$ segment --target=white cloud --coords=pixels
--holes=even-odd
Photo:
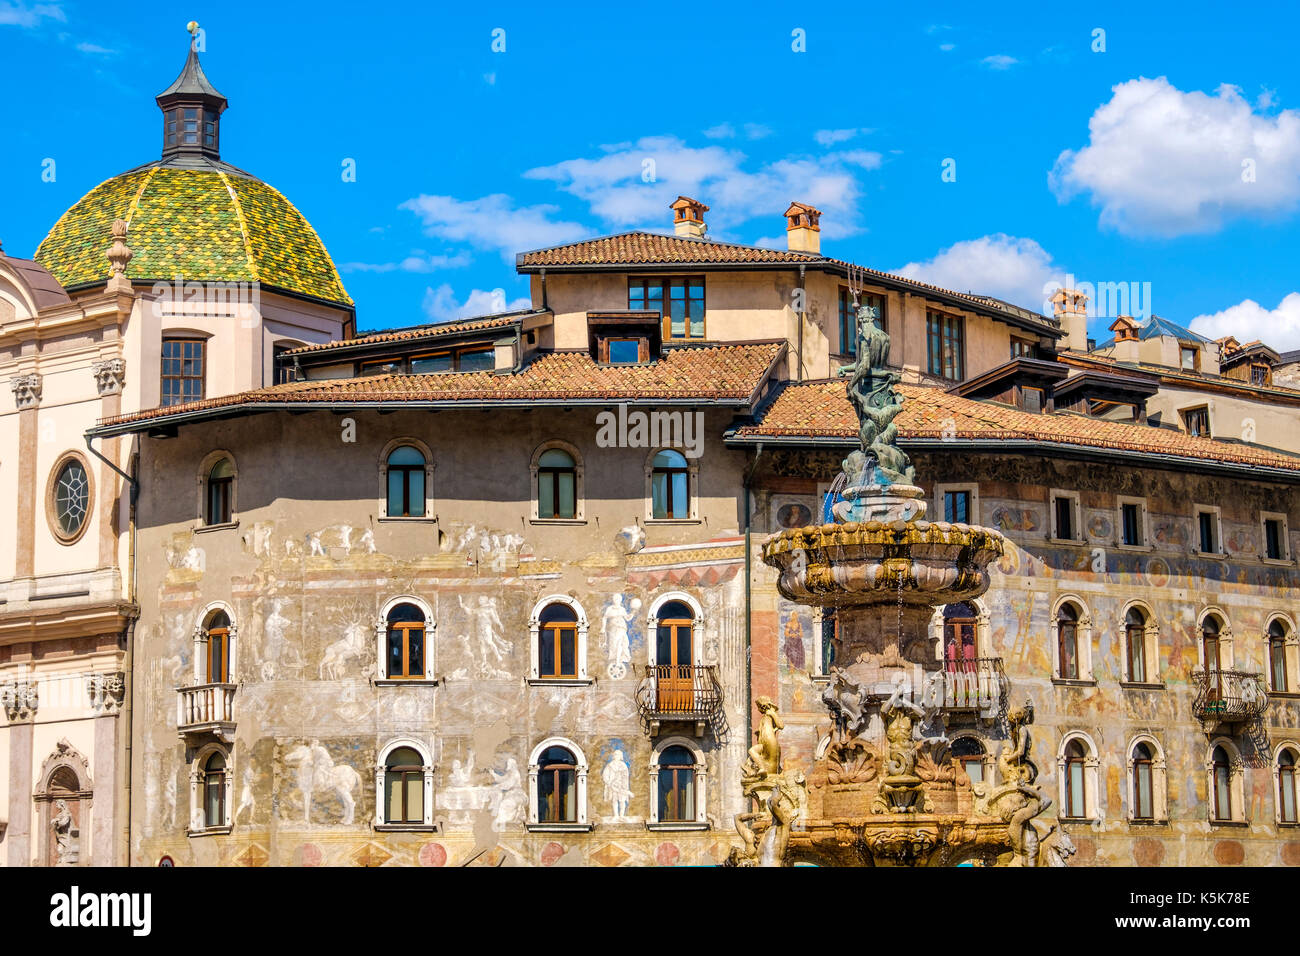
[[[941,43],[938,48],[944,52],[950,52],[955,49],[956,45],[952,43]]]
[[[84,53],[105,55],[118,53],[118,51],[88,42],[77,43],[75,48],[79,51]]]
[[[734,138],[736,134],[735,128],[728,122],[724,122],[703,131],[703,135],[707,138],[714,139],[727,139]]]
[[[577,223],[552,218],[559,208],[545,204],[516,207],[510,196],[494,194],[479,199],[463,201],[449,196],[421,195],[401,204],[400,208],[414,212],[420,217],[426,234],[454,242],[465,242],[475,247],[497,250],[509,263],[518,252],[575,240],[590,234],[590,230]]]
[[[976,239],[960,241],[942,250],[931,259],[923,262],[912,262],[892,271],[900,275],[959,292],[972,292],[996,297],[1028,309],[1044,310],[1045,287],[1054,283],[1064,270],[1054,267],[1050,255],[1035,240],[998,233]]]
[[[436,322],[451,321],[458,319],[530,308],[532,303],[527,296],[508,301],[504,290],[500,288],[489,290],[473,289],[464,302],[459,302],[450,284],[443,283],[436,288],[427,288],[422,305],[426,314]]]
[[[1213,339],[1231,335],[1242,343],[1259,340],[1279,351],[1300,350],[1300,292],[1292,292],[1283,298],[1275,309],[1269,310],[1250,298],[1217,313],[1196,316],[1189,325],[1192,330]]]
[[[791,200],[805,201],[823,210],[822,229],[825,237],[834,239],[861,231],[858,206],[863,192],[856,171],[880,166],[880,154],[856,151],[812,157],[794,156],[761,165],[751,164],[744,153],[718,145],[695,148],[672,136],[644,137],[634,144],[604,150],[603,155],[571,159],[525,172],[527,178],[547,180],[589,204],[594,215],[616,228],[646,227],[666,230],[670,222],[668,206],[679,194],[692,196],[713,206],[710,230],[734,230],[735,225],[756,218],[778,221]]]
[[[66,23],[67,18],[60,4],[37,4],[29,6],[26,2],[4,2],[0,0],[0,25],[14,25],[26,28],[37,27],[44,18]]]
[[[831,129],[819,130],[814,133],[814,140],[823,147],[829,147],[841,142],[845,142],[855,137],[859,131],[857,127],[847,129]]]
[[[467,253],[462,251],[451,255],[431,255],[417,251],[398,262],[378,263],[349,262],[340,264],[339,269],[344,272],[365,272],[386,273],[396,271],[416,273],[430,273],[442,269],[464,267],[472,262],[472,257]]]
[[[985,57],[980,62],[994,70],[1002,71],[1006,70],[1020,62],[1015,58],[1004,54],[998,54]]]
[[[1254,215],[1265,217],[1292,210],[1300,199],[1300,111],[1288,110],[1271,117],[1255,111],[1236,88],[1223,84],[1212,94],[1180,91],[1163,78],[1139,78],[1114,86],[1112,99],[1098,108],[1089,121],[1090,141],[1084,148],[1061,152],[1049,177],[1049,184],[1062,203],[1085,191],[1101,210],[1100,223],[1131,235],[1151,234],[1166,235],[1212,232],[1231,218]]]

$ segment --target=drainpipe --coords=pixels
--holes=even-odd
[[[753,475],[756,470],[763,448],[761,441],[757,444],[753,462],[742,480],[743,485],[745,554],[745,589],[744,596],[745,618],[745,640],[746,686],[745,701],[746,747],[750,746],[752,739],[752,615],[751,502],[750,488]]]
[[[806,319],[806,302],[807,298],[806,279],[806,266],[799,265],[799,289],[801,293],[801,305],[805,307],[800,309],[797,342],[798,369],[796,375],[796,381],[802,381],[804,373],[804,357],[803,350],[804,326]]]
[[[541,309],[544,311],[548,309],[547,291],[546,282],[546,271],[544,267],[539,270],[541,289]]]

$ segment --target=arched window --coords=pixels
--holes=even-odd
[[[946,668],[949,672],[968,672],[974,669],[977,654],[976,625],[978,616],[975,607],[966,602],[944,606],[942,611],[944,632],[944,656]]]
[[[424,454],[413,445],[400,445],[387,455],[387,505],[386,516],[391,517],[423,517],[425,513],[426,491],[425,487],[426,463]]]
[[[658,766],[658,821],[665,823],[695,822],[696,817],[695,774],[695,759],[693,754],[684,746],[676,745],[666,748],[660,755]]]
[[[651,483],[651,517],[657,519],[684,519],[690,517],[690,468],[684,455],[674,449],[664,449],[654,454],[650,479]]]
[[[1233,780],[1233,766],[1225,747],[1219,746],[1212,751],[1212,782],[1213,786],[1212,803],[1213,818],[1218,821],[1230,821],[1234,819]]]
[[[986,757],[985,750],[979,740],[973,737],[964,736],[956,739],[952,742],[951,751],[953,761],[959,765],[972,784],[982,783],[985,779],[984,765]]]
[[[30,823],[35,827],[30,836],[41,866],[79,866],[96,865],[97,861],[92,859],[94,823],[92,819],[94,806],[92,786],[87,759],[64,737],[40,767],[38,788],[33,795],[36,812]]]
[[[1097,748],[1087,734],[1077,731],[1069,734],[1063,741],[1058,754],[1058,787],[1060,814],[1063,818],[1089,820],[1096,818],[1099,798]]]
[[[205,683],[214,684],[230,683],[231,645],[231,621],[225,611],[218,610],[211,615],[206,624]]]
[[[529,767],[529,794],[530,800],[528,829],[551,830],[590,830],[587,815],[587,762],[580,748],[571,741],[559,736],[545,739],[531,752]]]
[[[557,602],[546,605],[539,617],[538,660],[538,679],[575,679],[579,678],[578,616],[572,607],[567,604]]]
[[[572,455],[560,448],[550,448],[542,453],[538,460],[537,471],[537,518],[542,519],[574,519],[577,513],[577,467]]]
[[[412,747],[399,747],[389,753],[385,768],[384,791],[384,822],[390,824],[418,824],[424,822],[424,762],[420,754]]]
[[[1086,763],[1086,753],[1082,744],[1077,740],[1072,740],[1067,745],[1065,751],[1066,798],[1064,807],[1066,817],[1085,818],[1087,814],[1086,783],[1085,773]]]
[[[1133,802],[1133,819],[1141,821],[1155,821],[1154,795],[1154,776],[1153,772],[1154,754],[1151,747],[1145,743],[1138,743],[1133,750],[1132,764]]]
[[[673,600],[663,603],[658,609],[656,623],[655,658],[656,693],[658,708],[661,712],[687,713],[694,710],[695,648],[694,644],[695,616],[691,607],[683,601]]]
[[[1296,751],[1288,747],[1283,747],[1278,750],[1276,765],[1277,787],[1277,822],[1294,824],[1300,821],[1297,815],[1297,800],[1296,777],[1297,756]]]
[[[229,523],[232,519],[234,468],[230,459],[222,457],[208,472],[205,519],[206,525],[217,525]]]
[[[1136,607],[1131,607],[1126,614],[1125,629],[1128,678],[1131,682],[1142,683],[1147,682],[1146,649],[1146,634],[1147,622],[1144,612]]]
[[[543,751],[538,761],[537,782],[537,819],[539,823],[578,823],[577,760],[571,751],[561,746],[552,746]]]
[[[226,791],[227,787],[227,765],[225,755],[219,751],[215,751],[203,763],[202,774],[203,823],[206,828],[222,827],[226,825],[227,815]]]
[[[386,618],[387,646],[387,661],[386,676],[391,679],[419,679],[425,677],[425,613],[413,604],[402,603],[395,606],[390,610]]]
[[[1062,679],[1071,680],[1081,679],[1078,626],[1079,613],[1076,607],[1070,603],[1063,603],[1057,611],[1057,636],[1059,675]]]
[[[434,770],[427,746],[412,738],[401,738],[391,742],[379,751],[375,772],[376,801],[375,828],[381,830],[437,829],[433,819],[433,778]]]
[[[1281,693],[1290,692],[1290,683],[1287,662],[1287,629],[1282,619],[1274,618],[1268,625],[1268,645],[1270,690]]]

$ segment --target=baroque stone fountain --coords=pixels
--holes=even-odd
[[[837,619],[831,680],[823,697],[831,718],[830,734],[820,742],[815,764],[805,772],[783,767],[779,740],[780,716],[773,701],[760,697],[761,726],[742,773],[742,788],[752,807],[735,820],[744,845],[733,849],[730,865],[775,866],[806,862],[828,865],[1063,865],[1074,848],[1055,822],[1039,818],[1052,803],[1034,782],[1038,772],[1028,757],[1032,705],[1010,708],[1001,675],[976,687],[983,736],[1003,741],[996,763],[1000,782],[973,780],[951,753],[945,724],[955,713],[954,695],[973,692],[938,654],[930,627],[936,608],[976,598],[989,588],[988,564],[1003,553],[1004,537],[989,528],[926,519],[926,500],[908,456],[898,448],[895,418],[903,406],[896,372],[888,367],[890,339],[865,308],[858,308],[858,357],[846,389],[860,421],[860,447],[843,461],[830,523],[780,531],[763,543],[763,561],[779,571],[779,593],[793,602],[833,609]]]

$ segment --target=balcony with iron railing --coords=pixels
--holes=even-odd
[[[727,726],[724,708],[723,690],[714,665],[648,665],[637,691],[637,703],[644,726],[651,736],[658,735],[662,725],[669,723],[693,724],[695,735],[702,736],[707,728],[719,739],[724,736]]]
[[[233,707],[237,685],[232,683],[207,683],[178,689],[178,703],[177,720],[178,734],[183,738],[192,735],[211,734],[225,740],[232,740],[235,727]]]
[[[1203,670],[1198,668],[1192,675],[1196,692],[1193,704],[1193,712],[1197,718],[1207,723],[1220,724],[1245,723],[1258,720],[1268,707],[1268,697],[1262,675],[1258,673],[1220,670]]]
[[[945,715],[968,714],[973,713],[987,720],[994,720],[1006,712],[1008,684],[1001,657],[983,657],[981,658],[947,659],[942,662],[942,669],[930,678],[932,683],[930,693]]]

